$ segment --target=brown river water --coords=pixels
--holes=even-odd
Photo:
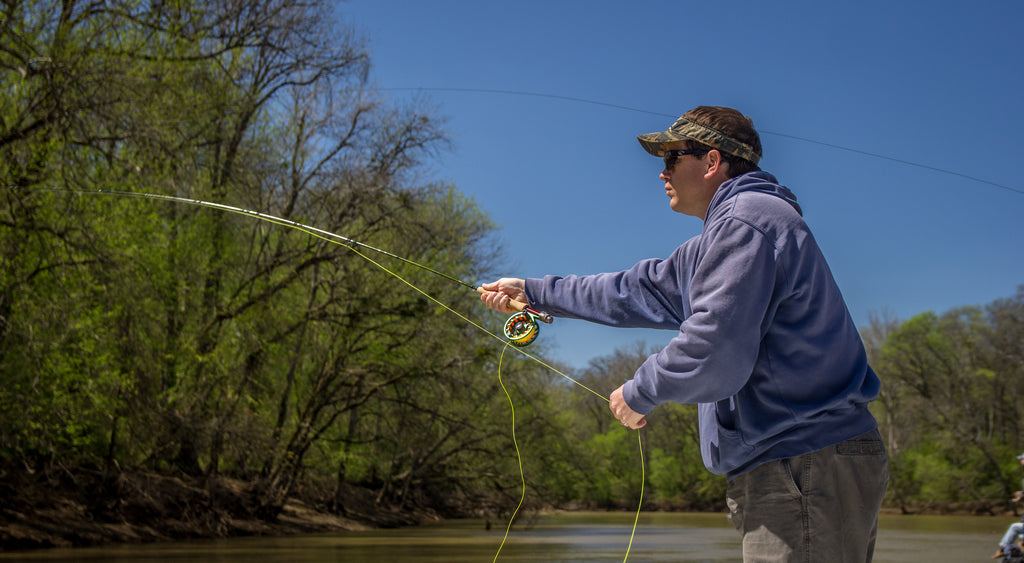
[[[524,561],[565,562],[665,561],[712,562],[740,562],[739,536],[724,514],[662,513],[642,513],[630,546],[630,535],[635,515],[626,513],[571,513],[537,516],[512,528],[503,546],[506,522],[487,530],[482,520],[459,520],[411,528],[272,538],[250,538],[0,553],[0,561],[155,563],[179,562],[252,563],[311,563],[344,562],[403,563],[519,562]],[[1006,527],[1015,521],[1012,517],[882,515],[874,561],[878,563],[919,562],[956,563],[989,561]]]

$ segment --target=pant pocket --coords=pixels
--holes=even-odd
[[[836,454],[843,456],[877,456],[886,454],[886,449],[879,433],[876,429],[855,438],[840,443],[836,445]]]
[[[729,482],[727,489],[726,501],[729,512],[729,518],[736,530],[743,532],[743,506],[746,501],[744,488],[746,483],[737,483],[737,481],[745,481],[744,476],[740,476]]]

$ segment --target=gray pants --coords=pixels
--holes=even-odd
[[[727,501],[732,522],[742,535],[743,559],[745,563],[793,562],[808,563],[864,563],[872,560],[877,530],[878,514],[888,481],[887,455],[879,433],[875,430],[858,437],[809,454],[766,463],[731,480],[728,486]]]

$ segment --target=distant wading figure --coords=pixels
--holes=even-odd
[[[1022,550],[1019,537],[1024,534],[1024,522],[1015,522],[1008,527],[1006,532],[1000,542],[999,549],[992,557],[992,559],[1002,559],[1008,563],[1020,563],[1024,562],[1024,550]],[[1024,495],[1024,491],[1018,490],[1014,494],[1011,500],[1015,503],[1019,503]],[[1024,453],[1016,457],[1023,468],[1024,466]],[[1022,489],[1024,489],[1024,480],[1022,480]]]

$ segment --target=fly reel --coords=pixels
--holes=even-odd
[[[506,321],[503,328],[504,335],[508,338],[511,344],[518,347],[525,347],[534,341],[537,337],[539,333],[539,327],[538,320],[549,324],[553,322],[552,316],[546,313],[535,310],[525,305],[522,310],[510,316]]]
[[[521,311],[510,316],[506,321],[504,325],[504,334],[514,346],[521,347],[525,347],[534,341],[537,337],[539,333],[539,326],[535,317],[526,311]]]
[[[511,344],[517,347],[525,347],[534,341],[539,333],[539,321],[549,324],[553,322],[553,318],[550,314],[536,310],[518,300],[510,300],[507,305],[518,312],[511,315],[504,324],[503,329],[504,334]],[[477,290],[480,294],[489,293],[480,286]]]

